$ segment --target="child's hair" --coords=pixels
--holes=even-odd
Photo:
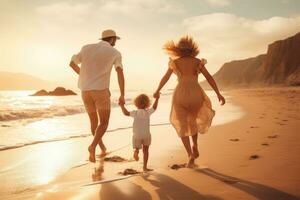
[[[149,107],[150,107],[150,101],[149,97],[145,94],[141,94],[137,96],[134,100],[134,104],[137,108],[141,109],[145,109]]]
[[[199,48],[197,44],[192,37],[188,36],[182,36],[179,41],[176,44],[174,41],[170,41],[165,44],[163,48],[163,49],[167,51],[168,54],[172,57],[181,57],[190,56],[195,57],[197,56],[199,52]]]

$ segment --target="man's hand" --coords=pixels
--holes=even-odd
[[[125,98],[122,94],[119,98],[119,103],[118,101],[119,105],[124,105],[125,103]]]

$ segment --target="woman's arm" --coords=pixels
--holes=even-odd
[[[167,71],[161,80],[159,85],[156,91],[153,96],[155,97],[153,98],[159,98],[159,93],[160,91],[168,81],[170,78],[173,72],[173,70],[169,68],[168,69]]]
[[[211,76],[203,64],[201,67],[201,71],[204,76],[210,85],[216,93],[220,102],[221,102],[221,105],[224,105],[225,103],[225,99],[220,93],[216,83],[212,76]]]

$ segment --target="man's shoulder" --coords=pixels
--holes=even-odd
[[[82,48],[86,48],[96,46],[98,44],[96,43],[89,43],[91,44],[87,44],[82,47]]]
[[[93,48],[97,45],[93,43],[90,44],[85,44],[87,45],[82,46],[81,51],[84,51],[88,49]]]
[[[112,52],[116,55],[121,55],[121,52],[114,47],[112,46],[108,47],[110,48]]]

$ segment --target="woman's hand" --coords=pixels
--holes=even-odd
[[[224,105],[225,103],[225,98],[220,94],[218,94],[218,99],[220,103],[221,101],[221,105]]]
[[[157,91],[153,94],[154,99],[155,97],[156,99],[160,97],[160,93],[161,92]]]

